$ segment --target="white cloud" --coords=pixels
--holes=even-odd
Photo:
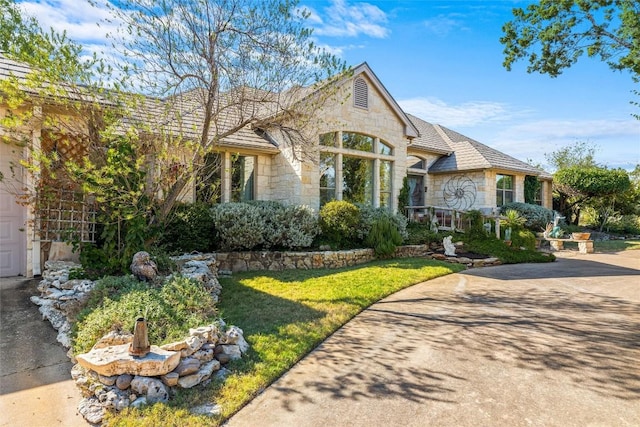
[[[466,127],[473,126],[490,122],[494,123],[503,122],[513,117],[514,113],[509,111],[508,106],[501,103],[486,101],[471,101],[456,105],[449,105],[440,99],[420,97],[398,101],[401,107],[406,111],[422,119],[432,123],[441,124],[448,127]]]
[[[466,31],[468,28],[462,19],[463,15],[459,14],[441,14],[436,17],[429,19],[423,21],[423,25],[428,31],[433,33],[438,36],[443,37],[454,31]]]
[[[415,98],[398,101],[404,110],[426,121],[443,125],[505,153],[524,161],[530,159],[545,166],[545,155],[578,141],[590,142],[599,148],[596,153],[596,161],[611,167],[621,167],[629,170],[640,163],[640,121],[630,118],[620,118],[591,120],[575,118],[539,119],[539,113],[532,110],[518,109],[508,104],[489,101],[469,101],[454,106],[436,98]]]
[[[344,37],[356,37],[362,35],[377,38],[386,38],[391,31],[383,25],[387,23],[387,17],[386,13],[376,6],[368,3],[358,3],[350,4],[345,0],[333,0],[329,7],[323,8],[324,15],[322,15],[312,8],[307,8],[311,14],[309,20],[314,27],[314,34],[323,36]]]
[[[108,24],[103,21],[111,17],[107,9],[103,7],[93,7],[87,1],[69,0],[50,0],[48,1],[24,1],[19,3],[22,9],[28,14],[36,18],[42,27],[46,29],[50,27],[59,32],[66,31],[67,35],[73,40],[84,45],[91,44],[103,45],[107,44],[106,33],[115,31],[117,24]]]

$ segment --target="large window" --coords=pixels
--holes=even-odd
[[[321,153],[320,158],[320,204],[321,206],[330,201],[336,199],[336,178],[335,155],[330,153]]]
[[[353,203],[368,205],[373,205],[373,160],[347,156],[343,156],[342,168],[343,178],[343,200]]]
[[[351,132],[332,132],[320,136],[321,153],[320,158],[320,206],[335,198],[353,203],[392,208],[393,204],[393,147],[381,139],[368,135]]]
[[[222,168],[221,166],[222,156],[218,153],[208,153],[204,159],[204,167],[200,170],[196,184],[196,200],[207,203],[219,203],[221,200],[221,182],[222,184],[221,173]]]
[[[219,203],[225,201],[238,202],[252,200],[255,198],[255,181],[257,158],[256,156],[245,156],[237,153],[233,154],[229,153],[208,153],[204,159],[204,165],[198,173],[196,185],[196,200],[208,203]],[[230,171],[225,169],[225,160],[230,161],[231,167]],[[225,188],[230,189],[230,194],[225,194]],[[228,185],[222,185],[225,181]]]
[[[232,155],[232,162],[231,187],[231,202],[240,202],[252,200],[254,199],[254,185],[256,161],[256,156],[250,156]]]
[[[498,207],[505,205],[514,201],[514,177],[510,175],[504,175],[498,174],[496,177],[496,203]]]
[[[390,161],[381,160],[380,163],[379,177],[380,183],[380,197],[379,206],[382,207],[392,208],[392,162]]]

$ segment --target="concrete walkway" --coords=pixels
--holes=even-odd
[[[471,270],[426,282],[395,294],[369,308],[336,333],[232,418],[228,426],[488,426],[640,426],[640,251],[628,251],[617,254],[582,254],[563,252],[556,263],[509,265]]]
[[[64,349],[56,340],[57,333],[47,321],[43,321],[37,307],[28,299],[33,295],[38,295],[36,288],[38,281],[21,278],[0,278],[0,426],[24,427],[59,426],[71,427],[88,425],[75,409],[81,398],[80,392],[70,378],[71,364]]]

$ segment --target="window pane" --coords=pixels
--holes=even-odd
[[[373,197],[373,160],[344,156],[343,159],[343,200],[353,203],[358,203],[366,205],[372,205]]]
[[[330,201],[335,199],[336,180],[335,161],[335,157],[333,154],[325,153],[321,153],[320,158],[320,206],[321,206]]]
[[[392,162],[388,161],[380,161],[380,207],[387,207],[391,206],[392,175]]]
[[[504,186],[502,187],[505,189],[513,189],[513,177],[511,176],[503,176],[504,181],[503,182]]]
[[[418,157],[414,156],[408,156],[407,161],[408,168],[423,169],[425,169],[424,164],[424,160]]]
[[[424,183],[424,176],[410,175],[408,176],[409,194],[409,206],[424,206],[424,189],[423,191]]]
[[[201,202],[210,203],[219,203],[221,200],[221,156],[217,153],[208,153],[204,159],[204,166],[198,173],[198,178],[196,184],[196,200]]]
[[[256,161],[256,157],[252,156],[247,156],[233,155],[232,160],[231,189],[231,202],[238,202],[254,200],[254,176]]]
[[[496,205],[499,207],[504,205],[503,193],[500,189],[496,194]]]
[[[386,144],[384,141],[380,140],[379,143],[379,153],[382,154],[387,155],[391,155],[392,153],[392,147]]]
[[[343,148],[358,150],[360,151],[373,152],[373,146],[374,140],[372,137],[360,134],[344,132],[342,138]]]
[[[336,145],[336,133],[328,133],[320,136],[320,145],[331,147],[335,147]]]
[[[504,204],[512,203],[513,201],[513,192],[511,191],[505,191],[504,198],[505,203]]]

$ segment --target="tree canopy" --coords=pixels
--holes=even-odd
[[[555,77],[577,62],[580,57],[585,54],[590,57],[598,57],[613,69],[629,71],[636,82],[640,79],[640,3],[636,0],[542,0],[526,7],[513,9],[514,19],[503,26],[503,37],[499,40],[504,46],[504,67],[510,71],[514,62],[524,59],[528,61],[528,72],[537,72]]]

